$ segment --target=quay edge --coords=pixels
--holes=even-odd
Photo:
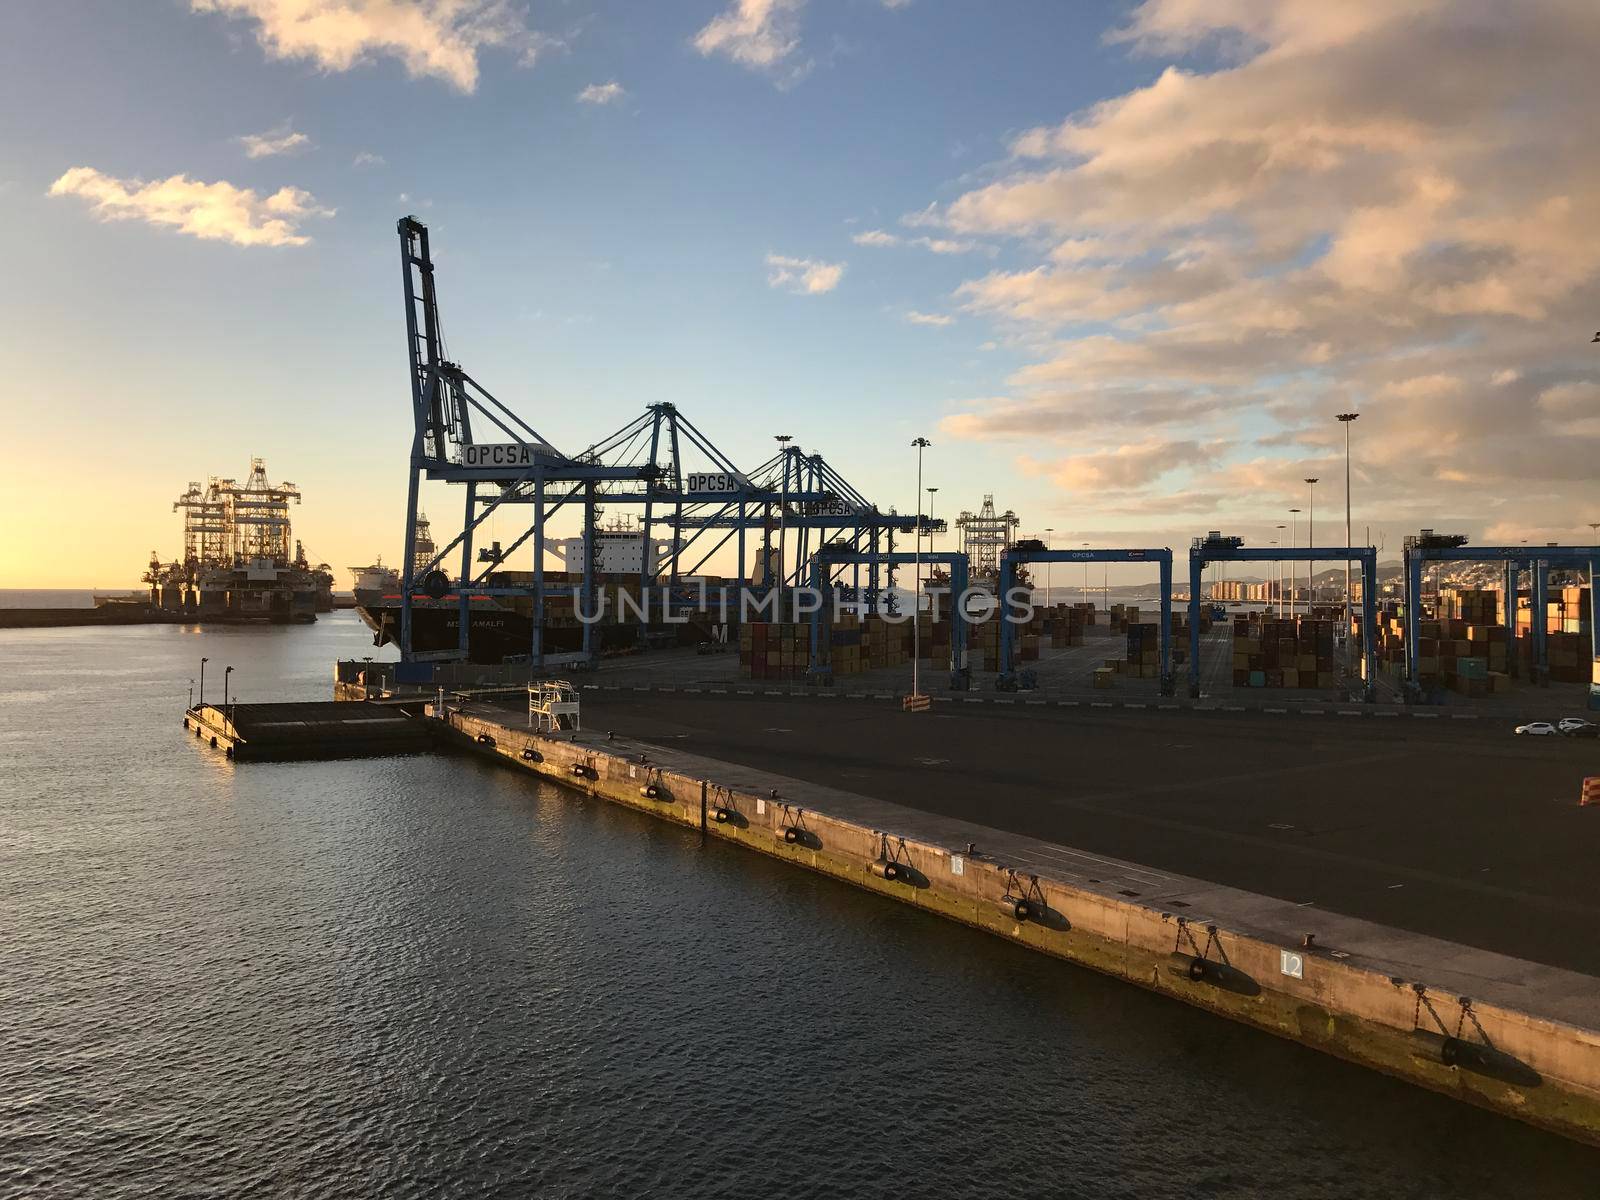
[[[1600,1146],[1600,1021],[1584,1020],[1600,984],[1586,976],[1348,918],[1333,918],[1338,942],[1301,948],[1276,916],[1293,905],[1200,881],[1188,881],[1205,906],[1155,898],[1136,900],[1013,868],[980,847],[1017,839],[974,825],[965,829],[982,837],[977,854],[895,830],[916,828],[916,811],[646,743],[594,734],[542,736],[495,715],[451,710],[442,723],[449,741],[556,783],[669,820],[1115,977],[1309,1047],[1583,1142]],[[1521,995],[1553,998],[1547,1014],[1495,994],[1494,976],[1518,976]],[[846,799],[860,801],[860,810],[847,818],[812,805]],[[1395,956],[1342,951],[1338,945],[1390,948]],[[1298,956],[1302,978],[1285,975],[1285,952]],[[1019,897],[1032,912],[1022,920],[1015,913]]]

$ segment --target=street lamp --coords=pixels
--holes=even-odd
[[[200,694],[199,699],[201,705],[204,705],[204,688],[205,666],[209,659],[203,656],[200,661],[200,683],[199,690]]]
[[[1314,526],[1314,493],[1315,485],[1320,480],[1316,477],[1309,477],[1304,480],[1310,487],[1310,505],[1308,515],[1308,531],[1307,548],[1315,547]],[[1315,567],[1314,562],[1308,562],[1308,614],[1311,606],[1315,601]]]
[[[1295,593],[1297,588],[1298,576],[1297,564],[1292,559],[1289,564],[1290,568],[1290,577],[1288,615],[1292,620],[1295,615]],[[1290,550],[1297,547],[1297,515],[1302,511],[1298,508],[1290,508],[1291,519],[1290,528]]]
[[[921,541],[920,534],[915,543],[914,568],[913,637],[913,665],[912,696],[920,695],[919,682],[920,645]],[[923,488],[922,481],[922,452],[933,444],[924,437],[917,437],[911,444],[917,451],[917,479],[918,523],[919,531],[922,523],[921,505]]]
[[[1281,619],[1283,612],[1283,562],[1280,558],[1275,564],[1277,577],[1276,584],[1278,614]],[[1276,527],[1280,534],[1279,541],[1273,544],[1281,544],[1283,537],[1283,532],[1289,527],[1279,523]]]
[[[1087,559],[1085,562],[1085,573],[1084,596],[1085,603],[1089,603],[1090,577],[1090,567]],[[1083,543],[1081,547],[1087,550],[1089,547],[1089,543]]]
[[[1353,649],[1350,639],[1351,609],[1351,573],[1352,565],[1349,556],[1352,544],[1351,527],[1351,424],[1361,415],[1355,412],[1337,414],[1336,419],[1345,426],[1346,434],[1346,543],[1345,580],[1343,614],[1344,629],[1343,633],[1346,649],[1346,666],[1347,672],[1352,660]]]
[[[234,669],[234,667],[230,665],[225,668],[224,683],[224,709],[227,709],[228,701],[229,677]]]

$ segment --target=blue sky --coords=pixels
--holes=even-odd
[[[0,210],[11,232],[3,313],[26,433],[1,450],[10,510],[39,513],[0,555],[0,586],[130,583],[151,546],[176,554],[180,528],[168,505],[189,479],[244,472],[253,453],[306,492],[297,527],[312,554],[340,565],[398,554],[409,427],[394,219],[412,211],[432,228],[447,337],[461,362],[561,448],[574,451],[621,426],[652,401],[674,401],[739,463],[754,465],[781,431],[828,458],[881,504],[914,502],[912,436],[931,436],[927,483],[939,484],[941,515],[978,505],[984,491],[1062,539],[1172,543],[1228,520],[1267,530],[1304,471],[1332,476],[1327,413],[1381,393],[1413,405],[1450,388],[1414,360],[1431,345],[1479,347],[1457,381],[1532,380],[1518,402],[1591,420],[1593,368],[1578,356],[1556,370],[1535,330],[1557,297],[1521,302],[1516,339],[1487,354],[1483,325],[1441,324],[1397,336],[1391,372],[1342,348],[1306,357],[1217,321],[1263,289],[1323,261],[1341,288],[1398,289],[1356,252],[1393,235],[1349,228],[1349,214],[1378,205],[1440,222],[1472,177],[1462,158],[1428,165],[1458,188],[1394,187],[1404,164],[1374,184],[1365,149],[1333,181],[1341,208],[1280,238],[1283,193],[1245,195],[1192,214],[1160,173],[1108,191],[1135,163],[1193,160],[1210,143],[1162,144],[1182,123],[1133,124],[1127,101],[1157,97],[1174,62],[1199,86],[1284,87],[1270,56],[1300,53],[1335,82],[1408,35],[1376,17],[1341,44],[1307,23],[1317,6],[1282,5],[1299,23],[1266,28],[1223,16],[1197,26],[1182,5],[831,0],[514,4],[476,0],[410,6],[467,47],[451,68],[408,69],[399,0],[169,0],[139,5],[62,0],[18,6],[0,51]],[[201,238],[124,205],[117,220],[93,202],[105,180],[127,193],[174,176],[268,196],[293,188],[293,246]],[[1394,500],[1392,545],[1414,513],[1539,534],[1564,494],[1600,499],[1576,471],[1526,513],[1479,511],[1443,461],[1420,494],[1404,456],[1364,482]],[[322,9],[344,24],[324,45],[273,41],[284,15]],[[771,256],[817,264],[835,285],[810,294],[775,279]],[[1147,359],[1154,334],[1214,334],[1175,355],[1193,374]],[[1430,250],[1416,240],[1392,249],[1416,282]],[[251,158],[247,137],[300,144]],[[1501,209],[1533,211],[1550,196],[1516,194]],[[590,104],[579,93],[615,83],[621,97]],[[1261,253],[1244,277],[1206,274]],[[1559,299],[1593,290],[1588,263]],[[1476,441],[1454,459],[1469,473],[1483,448]],[[1458,240],[1484,213],[1453,214]],[[1370,310],[1371,298],[1345,297],[1345,314]],[[1466,318],[1505,319],[1493,300]],[[1063,395],[1063,377],[1102,389]],[[1249,243],[1214,247],[1243,224]],[[1186,121],[1213,99],[1185,97]],[[705,31],[745,20],[720,42]],[[1541,247],[1518,246],[1534,272]],[[94,181],[58,184],[75,167]]]

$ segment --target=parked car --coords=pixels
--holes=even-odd
[[[1549,722],[1533,722],[1517,726],[1514,730],[1515,735],[1547,736],[1559,734],[1557,728]]]
[[[1570,717],[1559,720],[1557,724],[1558,730],[1563,734],[1571,734],[1585,727],[1593,727],[1593,723],[1584,718]]]
[[[1578,738],[1600,738],[1600,725],[1589,723],[1574,728],[1567,732],[1566,736]]]

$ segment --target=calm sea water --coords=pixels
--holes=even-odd
[[[842,886],[469,759],[427,757],[344,763],[233,766],[183,736],[180,711],[202,653],[210,691],[222,665],[244,699],[327,697],[333,657],[370,652],[357,619],[339,612],[306,629],[148,627],[0,632],[0,1196],[680,1196],[1413,1197],[1596,1196],[1600,1154],[1336,1062]]]

